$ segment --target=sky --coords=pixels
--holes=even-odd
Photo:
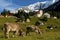
[[[4,10],[3,9],[11,10],[11,11],[21,7],[24,6],[26,6],[37,2],[48,1],[52,1],[50,0],[0,0],[0,12]]]

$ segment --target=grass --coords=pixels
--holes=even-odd
[[[4,36],[4,31],[2,30],[1,29],[4,25],[5,22],[9,22],[16,23],[15,20],[16,22],[16,18],[0,18],[0,36],[0,40],[60,40],[60,19],[55,19],[51,18],[47,20],[49,21],[45,22],[44,21],[45,25],[41,26],[40,24],[39,28],[43,31],[45,31],[41,34],[43,35],[38,35],[40,34],[37,35],[33,32],[32,31],[30,36],[21,37],[23,36],[18,36],[14,38],[11,37],[12,35],[12,33],[10,33],[10,37],[9,39],[5,39]],[[18,23],[25,32],[27,30],[25,29],[27,25],[31,25],[36,23],[35,22],[39,20],[37,17],[33,16],[32,18],[31,16],[31,22],[29,23],[25,22],[27,23],[22,23],[20,22]],[[52,24],[56,26],[57,26],[57,28],[52,30],[47,29],[47,25],[50,25],[48,24]]]

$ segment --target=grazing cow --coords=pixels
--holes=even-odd
[[[4,30],[5,38],[9,38],[9,32],[13,32],[13,38],[15,34],[17,35],[18,34],[23,36],[24,32],[22,30],[19,26],[18,24],[12,23],[6,23],[4,24],[5,32]]]
[[[52,25],[48,25],[47,28],[50,29],[54,29],[58,27],[53,25]]]
[[[29,32],[30,35],[30,32],[35,32],[39,34],[42,34],[41,30],[36,26],[29,26],[27,27],[26,28],[26,36]]]

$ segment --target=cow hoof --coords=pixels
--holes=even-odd
[[[13,37],[14,39],[14,34]]]

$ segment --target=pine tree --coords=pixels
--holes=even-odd
[[[10,14],[10,11],[9,11],[5,9],[1,12],[1,15],[5,16]]]

